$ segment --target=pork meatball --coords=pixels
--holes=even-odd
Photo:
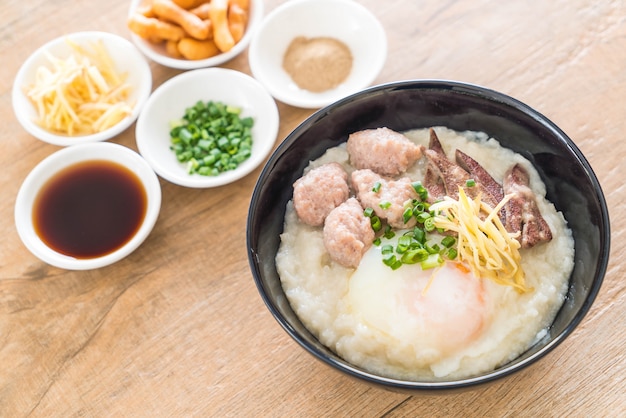
[[[412,217],[405,223],[403,217],[406,203],[418,198],[417,193],[413,187],[411,179],[407,177],[403,177],[397,180],[387,179],[368,169],[354,171],[351,176],[351,181],[357,197],[363,208],[371,207],[379,218],[386,220],[390,226],[400,229],[413,227],[416,223],[416,219]]]
[[[353,197],[347,200],[336,208],[327,216],[323,229],[323,238],[325,247],[329,254],[331,259],[345,267],[354,268],[358,266],[363,255],[371,246],[375,236],[370,219],[364,215],[364,211],[357,199]]]
[[[312,169],[294,183],[293,205],[298,216],[302,222],[312,226],[319,226],[323,225],[325,219],[331,211],[345,201],[349,196],[348,175],[341,165],[337,163],[329,163]]]
[[[403,173],[421,157],[421,148],[402,134],[385,127],[381,128],[364,130],[350,134],[347,141],[347,149],[350,159],[351,164],[358,169],[369,169],[381,175],[393,177],[397,176]]]

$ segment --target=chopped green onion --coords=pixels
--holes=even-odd
[[[404,210],[403,215],[403,221],[405,224],[412,218],[413,214],[413,209],[410,207],[408,207]]]
[[[373,208],[369,207],[368,206],[365,210],[364,208],[364,216],[369,218],[370,216],[371,218],[374,213],[374,212]]]
[[[434,230],[435,228],[434,218],[432,217],[428,217],[424,222],[424,229],[428,232],[430,232]]]
[[[427,251],[422,248],[413,249],[408,251],[402,255],[401,260],[404,264],[415,264],[423,261],[427,259],[430,255]]]
[[[417,182],[412,183],[413,188],[416,192],[422,201],[426,201],[428,197],[428,192],[426,188],[424,187],[420,181],[415,181]]]
[[[430,213],[426,212],[421,212],[417,214],[416,218],[418,222],[424,224],[427,219],[431,218],[431,217]]]
[[[421,244],[424,244],[426,240],[426,232],[422,229],[416,226],[413,230],[413,236],[415,240]]]
[[[424,247],[428,253],[432,254],[436,254],[440,252],[441,249],[439,245],[435,243],[430,242],[426,242],[424,245]]]
[[[409,248],[411,244],[411,237],[406,235],[402,235],[398,240],[398,243],[396,249],[397,254],[402,254],[406,252]]]
[[[417,202],[414,207],[414,211],[419,213],[428,211],[429,207],[428,203],[424,202]]]
[[[381,251],[382,254],[393,254],[394,250],[392,245],[387,244],[387,245],[382,246]]]
[[[437,254],[430,254],[425,260],[421,261],[421,266],[423,270],[434,268],[440,266],[444,261],[440,254],[436,253]]]
[[[219,102],[210,101],[206,102],[199,101],[194,105],[187,108],[182,118],[170,121],[170,132],[171,148],[179,162],[186,163],[189,174],[198,174],[208,176],[216,176],[223,172],[237,168],[240,164],[251,156],[252,150],[252,128],[254,124],[254,119],[250,117],[240,118],[241,108]]]
[[[391,254],[391,255],[384,257],[383,260],[384,264],[385,264],[393,269],[391,270],[395,270],[401,267],[402,263],[401,261],[397,259],[395,255]]]
[[[456,239],[452,236],[448,236],[450,235],[446,236],[441,240],[441,244],[447,248],[449,248],[456,243]]]
[[[428,197],[427,189],[419,182],[413,182],[412,186],[421,199],[413,199],[405,203],[403,214],[404,225],[408,223],[413,217],[417,222],[413,229],[405,232],[398,239],[394,248],[390,245],[383,245],[383,238],[391,239],[396,235],[391,225],[386,225],[384,232],[375,239],[374,243],[378,246],[382,244],[383,262],[394,270],[405,264],[420,264],[424,270],[442,265],[444,259],[452,260],[458,257],[457,242],[456,238],[452,236],[445,236],[441,239],[431,237],[435,233],[444,234],[443,230],[436,228],[435,223],[435,213],[430,211],[430,203],[426,201]],[[382,227],[382,222],[374,213],[373,208],[367,208],[364,213],[372,219],[373,228],[377,233]],[[387,201],[380,201],[379,206],[383,209],[388,209],[392,204]],[[373,186],[372,191],[378,192],[380,188],[378,183]]]
[[[476,183],[474,179],[469,179],[467,180],[466,181],[466,187],[473,187],[477,184]]]
[[[390,225],[387,225],[384,232],[384,236],[386,239],[390,239],[394,237],[395,235],[395,233],[392,229]]]
[[[377,193],[379,192],[381,187],[381,183],[380,182],[376,182],[373,187],[372,190],[372,192]]]
[[[379,217],[375,215],[374,215],[370,217],[370,220],[372,228],[375,232],[380,231],[380,230],[382,227],[382,223]]]

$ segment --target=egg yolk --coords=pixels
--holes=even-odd
[[[348,302],[351,310],[359,316],[364,324],[377,330],[391,340],[388,342],[393,345],[396,341],[413,346],[415,350],[435,359],[452,353],[465,347],[479,337],[489,316],[485,290],[482,281],[473,276],[471,272],[461,264],[454,262],[447,262],[435,269],[423,270],[418,264],[404,265],[395,271],[383,264],[379,247],[372,247],[364,256],[349,282]]]

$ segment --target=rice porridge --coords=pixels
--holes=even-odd
[[[552,232],[552,239],[539,245],[519,250],[527,291],[522,293],[513,287],[478,277],[461,263],[448,261],[433,269],[424,270],[417,264],[405,265],[395,270],[381,262],[383,245],[373,245],[365,252],[356,268],[346,267],[332,260],[325,246],[322,226],[310,226],[300,221],[291,201],[287,204],[284,227],[276,263],[281,282],[291,306],[303,323],[321,342],[347,361],[370,372],[393,378],[426,381],[467,377],[489,371],[516,358],[544,335],[564,300],[574,261],[574,241],[564,218],[545,197],[545,186],[529,161],[482,133],[454,131],[438,126],[436,132],[447,155],[452,156],[456,148],[471,156],[501,184],[508,169],[516,163],[527,170],[538,208]],[[305,171],[333,162],[339,163],[348,174],[355,172],[345,145],[329,149],[321,158],[311,162]],[[425,179],[428,161],[421,157],[402,174],[415,181]],[[428,148],[429,129],[421,129],[402,133],[411,141]]]

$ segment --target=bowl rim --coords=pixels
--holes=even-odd
[[[95,142],[76,145],[59,149],[42,160],[27,174],[18,191],[14,208],[14,220],[17,232],[22,242],[31,253],[41,260],[53,266],[69,270],[89,270],[107,266],[120,260],[134,252],[148,237],[157,221],[160,212],[162,195],[158,178],[152,169],[142,157],[132,149],[116,143],[106,142]],[[87,259],[79,259],[59,253],[46,245],[34,230],[32,223],[32,207],[37,196],[42,187],[57,173],[66,168],[79,163],[93,160],[101,160],[112,161],[125,167],[135,174],[145,189],[146,195],[146,212],[138,230],[124,245],[112,252],[98,257]]]
[[[581,322],[589,311],[599,292],[607,269],[610,253],[610,225],[608,207],[599,181],[587,159],[569,136],[547,117],[519,100],[498,91],[472,83],[443,79],[415,79],[390,82],[370,87],[339,100],[312,114],[287,135],[270,157],[261,172],[252,193],[247,220],[247,230],[246,241],[250,268],[258,291],[264,303],[274,318],[290,337],[316,359],[353,378],[387,389],[408,392],[424,392],[441,393],[452,390],[465,390],[492,382],[514,373],[536,362],[551,352],[567,338]],[[254,228],[254,215],[256,208],[261,202],[260,194],[263,188],[263,182],[282,156],[298,138],[301,132],[307,130],[320,119],[331,113],[337,108],[363,97],[376,95],[386,91],[416,89],[449,90],[457,93],[474,96],[508,106],[531,117],[552,132],[576,157],[587,172],[599,202],[600,210],[600,258],[596,267],[596,274],[592,285],[580,308],[561,333],[557,334],[544,346],[536,352],[514,364],[506,365],[479,375],[445,381],[411,381],[379,376],[354,366],[348,362],[341,363],[308,344],[291,325],[288,319],[283,316],[275,302],[270,297],[261,278],[260,262],[257,258],[251,232]]]
[[[133,32],[129,31],[131,40],[138,49],[147,57],[154,62],[167,67],[180,70],[190,70],[218,66],[232,60],[246,49],[254,37],[256,31],[263,17],[264,11],[264,4],[263,0],[250,0],[250,4],[253,11],[250,15],[244,35],[233,47],[231,50],[206,59],[198,60],[179,59],[167,56],[154,50],[148,42]],[[129,7],[128,14],[128,18],[132,14],[144,0],[132,0]]]
[[[13,111],[20,125],[30,134],[42,141],[57,146],[69,146],[82,143],[105,141],[114,137],[126,130],[138,117],[144,104],[148,99],[152,89],[152,73],[148,62],[136,47],[127,39],[119,35],[109,32],[93,30],[76,32],[64,34],[46,42],[34,50],[22,64],[15,76],[12,88],[12,103]],[[27,105],[33,107],[23,90],[29,72],[33,72],[33,67],[44,55],[49,50],[63,44],[67,39],[82,43],[92,40],[102,40],[109,49],[113,46],[123,48],[131,55],[129,61],[133,61],[138,65],[133,71],[140,75],[142,83],[132,87],[136,92],[136,100],[131,113],[115,125],[103,131],[89,135],[73,136],[53,133],[39,126],[25,114],[22,108]]]
[[[277,106],[274,100],[263,86],[254,78],[240,71],[218,67],[211,67],[186,71],[167,80],[156,89],[148,100],[136,123],[135,132],[135,139],[139,152],[158,175],[164,179],[176,185],[193,188],[209,188],[223,186],[241,179],[251,173],[263,162],[273,149],[279,129],[279,114]],[[232,79],[243,91],[252,89],[259,94],[264,102],[264,106],[255,117],[262,117],[268,128],[266,132],[262,132],[262,138],[253,138],[253,152],[255,142],[262,144],[250,158],[233,170],[224,172],[217,176],[178,175],[161,166],[158,159],[151,153],[147,139],[143,133],[144,127],[148,122],[149,113],[159,100],[176,86],[189,81],[200,78],[208,80],[215,77]],[[203,100],[211,100],[209,97]],[[192,105],[191,101],[187,106]]]
[[[266,88],[274,98],[288,105],[303,108],[318,109],[356,92],[353,88],[348,94],[340,90],[329,92],[311,93],[309,98],[293,96],[278,86],[265,76],[265,72],[257,58],[261,53],[260,49],[261,35],[278,19],[304,6],[314,5],[319,6],[320,0],[292,0],[279,5],[270,12],[259,25],[256,36],[252,39],[248,53],[249,63],[251,72]],[[363,5],[352,0],[322,0],[321,2],[338,5],[351,8],[358,12],[362,17],[366,17],[370,26],[369,31],[375,34],[381,41],[375,58],[368,61],[369,74],[357,89],[358,90],[369,86],[381,72],[385,64],[388,51],[388,41],[384,27],[375,15]]]

